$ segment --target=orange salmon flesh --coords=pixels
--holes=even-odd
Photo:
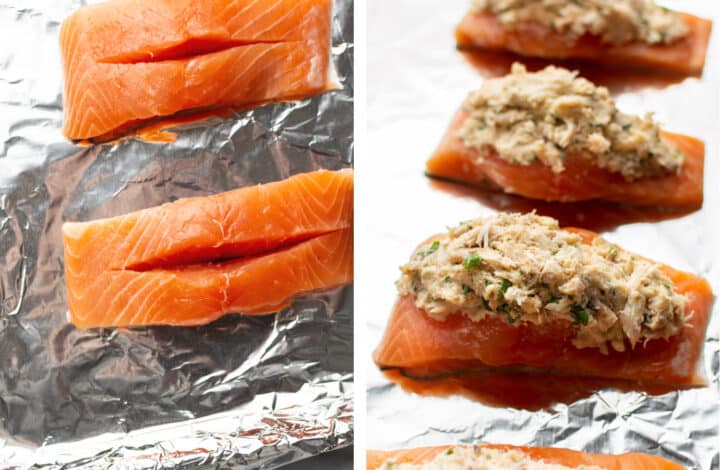
[[[586,35],[573,42],[569,42],[565,35],[540,24],[527,24],[511,29],[504,26],[491,13],[468,13],[460,22],[455,33],[457,45],[461,49],[480,49],[508,51],[523,56],[550,59],[577,59],[620,68],[626,67],[689,75],[699,74],[703,71],[712,25],[712,21],[684,13],[679,14],[688,27],[688,35],[674,43],[666,45],[651,45],[639,42],[622,45],[612,45],[604,44],[595,37]]]
[[[398,298],[383,338],[374,355],[375,364],[386,370],[398,370],[410,376],[431,378],[453,373],[496,370],[501,373],[557,375],[605,379],[610,386],[617,380],[669,387],[676,389],[705,385],[704,379],[696,374],[713,301],[713,293],[707,281],[694,275],[662,265],[662,270],[672,280],[677,293],[687,296],[686,312],[692,313],[680,333],[667,339],[655,339],[631,348],[629,343],[625,352],[611,350],[606,354],[595,348],[577,349],[572,343],[577,326],[567,321],[550,322],[541,326],[528,323],[509,325],[500,315],[489,315],[476,322],[459,313],[450,315],[443,321],[434,319],[416,306],[413,296],[406,295]],[[597,234],[579,229],[565,229],[581,234],[585,243],[590,243]]]
[[[113,0],[100,4],[83,7],[64,21],[59,35],[65,76],[63,134],[72,140],[102,138],[135,127],[149,120],[192,110],[246,106],[276,100],[304,97],[319,93],[329,88],[331,0]]]
[[[679,173],[639,179],[631,182],[626,181],[622,175],[597,167],[586,157],[569,155],[565,162],[565,170],[555,174],[550,167],[540,162],[525,165],[513,164],[493,154],[480,160],[478,151],[465,145],[457,135],[468,115],[464,109],[457,113],[439,146],[426,164],[427,174],[433,176],[473,185],[498,187],[509,193],[543,201],[573,202],[593,200],[603,200],[637,206],[657,206],[669,208],[700,208],[703,203],[703,186],[705,147],[703,142],[691,137],[665,132],[661,134],[663,139],[683,152],[685,159]]]
[[[65,273],[71,322],[81,328],[121,326],[171,325],[185,326],[207,324],[227,313],[266,314],[285,308],[294,295],[338,286],[351,282],[353,277],[353,170],[335,171],[319,171],[297,175],[283,181],[248,187],[209,197],[190,198],[108,219],[64,224]]]

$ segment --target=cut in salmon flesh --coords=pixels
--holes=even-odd
[[[688,75],[700,74],[703,70],[712,27],[712,21],[684,13],[678,13],[688,27],[688,35],[674,43],[666,45],[650,45],[639,42],[622,45],[604,45],[598,38],[586,35],[571,43],[564,35],[540,24],[528,24],[510,29],[499,22],[495,16],[490,13],[474,13],[470,12],[462,19],[456,30],[456,39],[458,47],[465,50],[476,48],[482,49],[507,51],[523,56],[550,59],[575,59],[623,68],[627,67]]]
[[[397,370],[411,377],[429,378],[452,374],[496,371],[500,373],[553,375],[606,379],[610,387],[617,380],[665,388],[679,389],[706,385],[698,372],[703,343],[713,301],[713,293],[707,281],[694,275],[676,270],[667,266],[660,267],[672,281],[676,292],[687,297],[685,325],[678,334],[665,339],[649,340],[632,348],[628,345],[623,353],[612,349],[606,354],[595,348],[578,349],[573,344],[576,326],[563,320],[545,323],[541,326],[530,323],[510,324],[499,315],[489,315],[475,321],[459,313],[450,315],[443,321],[435,319],[417,307],[413,297],[408,295],[399,297],[381,343],[374,353],[374,360],[379,367],[386,370]],[[581,234],[584,243],[591,243],[596,234],[580,229],[566,229]]]
[[[572,468],[587,466],[599,467],[608,470],[684,470],[683,466],[669,460],[659,457],[641,453],[630,453],[615,455],[593,454],[560,448],[539,448],[504,445],[482,444],[474,448],[492,449],[503,452],[516,451],[527,455],[531,460],[551,464],[561,465]],[[444,452],[466,446],[447,446],[429,447],[387,451],[367,450],[366,470],[376,470],[380,468],[387,462],[393,462],[397,464],[423,464],[431,461]]]
[[[248,106],[274,100],[304,97],[329,89],[330,31],[332,0],[113,0],[100,4],[83,7],[66,19],[61,28],[60,41],[65,76],[63,133],[72,140],[102,138],[115,135],[150,120],[192,110]]]
[[[283,309],[296,294],[339,286],[351,282],[353,275],[353,170],[335,171],[319,171],[297,175],[283,181],[248,187],[209,197],[190,198],[108,219],[64,224],[65,272],[71,322],[80,328],[149,325],[198,325],[208,323],[227,313],[264,314]]]
[[[457,113],[439,146],[426,164],[427,173],[432,176],[478,186],[499,188],[508,193],[546,201],[573,202],[593,200],[602,200],[637,206],[656,206],[670,208],[684,208],[699,209],[703,203],[703,188],[705,147],[702,141],[687,136],[665,132],[661,135],[664,140],[680,150],[686,156],[679,173],[643,178],[630,182],[625,180],[622,175],[597,167],[590,159],[570,154],[565,161],[565,170],[555,174],[550,167],[539,161],[528,165],[514,164],[496,155],[490,155],[480,159],[478,151],[465,145],[458,133],[468,116],[467,111],[462,110]]]

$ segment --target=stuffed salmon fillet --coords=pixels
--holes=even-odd
[[[480,5],[469,12],[457,26],[455,34],[458,47],[462,49],[479,49],[507,51],[523,56],[550,59],[575,59],[611,66],[637,68],[689,75],[701,73],[704,67],[712,25],[712,21],[685,13],[677,13],[652,5],[648,1],[636,2],[628,8],[637,17],[628,14],[628,9],[620,10],[626,1],[619,1],[616,12],[610,1],[597,8],[598,1],[569,2],[565,9],[546,8],[539,14],[532,11],[533,7],[542,8],[543,0],[514,5],[501,11],[495,8],[497,0],[475,1]],[[589,15],[582,19],[582,11],[573,11],[574,7],[587,9],[598,8],[595,24],[585,22]],[[654,22],[643,22],[649,15],[659,19]],[[645,9],[635,11],[641,3]]]
[[[200,0],[165,0],[149,2],[140,0],[111,0],[101,4],[83,7],[64,21],[59,35],[65,75],[63,132],[70,139],[100,139],[116,135],[153,119],[195,110],[248,106],[269,101],[310,96],[329,89],[329,80],[331,0]]]
[[[70,317],[73,324],[81,328],[122,326],[167,325],[185,326],[206,324],[227,313],[266,314],[285,308],[294,295],[338,286],[351,282],[353,274],[353,174],[351,170],[302,173],[283,181],[244,188],[210,197],[190,198],[113,218],[81,223],[64,223],[65,271]]]
[[[703,187],[705,146],[703,142],[693,137],[662,131],[662,138],[685,154],[685,160],[679,174],[671,174],[644,179],[629,183],[618,175],[597,167],[579,156],[570,156],[566,163],[566,171],[557,175],[548,167],[538,162],[523,167],[499,158],[495,151],[479,162],[477,150],[467,148],[456,135],[469,114],[462,110],[457,113],[444,138],[426,164],[427,175],[481,187],[497,188],[509,193],[550,202],[575,202],[595,200],[609,201],[638,206],[657,206],[671,208],[699,208],[703,203]]]
[[[502,214],[492,218],[469,221],[425,243],[403,268],[398,284],[399,296],[384,336],[373,357],[379,367],[413,377],[428,378],[460,373],[513,374],[604,379],[610,387],[618,381],[675,389],[702,386],[706,382],[697,372],[713,299],[709,284],[699,277],[645,260],[599,238],[594,233],[575,229],[560,229],[555,220],[531,214]]]
[[[607,470],[684,470],[683,466],[664,458],[640,453],[629,453],[617,455],[593,454],[559,448],[541,448],[504,445],[483,444],[472,446],[441,446],[387,451],[367,450],[366,470],[427,470],[443,468],[474,468],[486,470],[496,470],[508,468],[529,468],[540,470],[562,470],[566,469]]]
[[[508,193],[545,201],[571,202],[601,200],[637,206],[656,206],[670,208],[698,208],[702,206],[705,146],[698,139],[661,130],[648,116],[641,117],[624,114],[616,109],[605,88],[598,87],[566,70],[550,67],[540,72],[530,73],[516,64],[512,74],[503,78],[490,80],[476,93],[485,101],[475,107],[472,93],[463,109],[458,112],[437,149],[426,164],[427,173],[432,176],[472,185],[499,188]],[[537,106],[537,99],[545,100],[543,106]],[[498,98],[504,90],[507,98]],[[603,121],[593,122],[597,115]]]

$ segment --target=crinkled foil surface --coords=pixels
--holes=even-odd
[[[339,169],[353,164],[352,0],[335,1],[333,56],[340,89],[307,100],[269,105],[250,111],[176,127],[177,141],[169,144],[148,143],[133,139],[90,147],[73,146],[60,133],[62,117],[61,70],[57,39],[60,22],[83,3],[69,0],[0,0],[0,468],[272,468],[353,442],[352,335],[353,287],[304,296],[278,315],[249,318],[230,315],[201,328],[76,329],[67,322],[60,229],[62,223],[111,216],[189,196],[204,196],[321,168]]]
[[[470,0],[435,1],[431,0],[368,1],[368,83],[369,149],[357,176],[372,182],[374,197],[361,197],[357,208],[358,250],[371,255],[357,257],[358,312],[368,318],[370,351],[379,343],[396,295],[394,282],[399,276],[398,267],[408,259],[415,247],[429,236],[463,220],[488,215],[501,208],[530,210],[533,204],[518,204],[516,199],[500,196],[453,195],[435,186],[423,176],[424,166],[467,93],[481,84],[482,75],[455,50],[453,29],[469,6]],[[458,443],[484,442],[572,448],[592,452],[644,451],[672,459],[692,469],[720,469],[720,313],[716,302],[706,341],[702,366],[710,385],[706,388],[654,396],[605,390],[568,405],[558,405],[536,412],[486,406],[462,397],[436,398],[406,393],[383,376],[368,356],[368,449],[387,449]],[[601,229],[605,237],[633,251],[708,278],[716,293],[720,292],[720,192],[717,181],[720,177],[720,96],[720,7],[717,2],[695,1],[659,2],[668,6],[715,19],[716,27],[703,77],[677,81],[660,77],[642,79],[626,74],[600,74],[617,97],[621,110],[637,113],[652,111],[665,128],[704,139],[707,147],[704,208],[698,212],[658,222],[602,224],[594,214],[575,214],[569,222]],[[500,60],[486,67],[485,72],[499,73],[509,65]]]

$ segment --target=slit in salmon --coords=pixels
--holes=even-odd
[[[268,240],[263,239],[236,243],[225,244],[214,247],[195,247],[178,252],[166,257],[146,260],[119,268],[111,268],[111,271],[125,271],[142,272],[172,270],[185,267],[210,265],[217,266],[238,261],[255,259],[280,253],[299,246],[309,241],[337,231],[337,230],[297,234],[284,239]]]
[[[245,187],[217,195],[182,199],[166,204],[110,218],[63,224],[65,272],[70,320],[79,328],[161,325],[192,326],[207,324],[226,314],[237,313],[252,315],[270,314],[287,306],[296,295],[337,287],[351,282],[353,273],[353,174],[351,170],[319,171],[294,175],[281,181]]]
[[[117,56],[112,56],[99,59],[97,63],[114,64],[129,64],[152,63],[181,60],[189,60],[206,55],[225,51],[239,47],[263,44],[278,44],[294,41],[270,40],[236,40],[210,37],[206,38],[191,38],[181,43],[164,48],[141,50],[128,53]]]
[[[331,87],[332,67],[330,59],[332,4],[331,0],[244,0],[233,2],[218,0],[181,0],[169,2],[150,2],[139,0],[109,0],[100,4],[82,7],[63,22],[59,36],[64,75],[64,115],[63,134],[72,141],[84,141],[132,130],[135,123],[173,116],[188,110],[249,107],[255,104],[315,96]]]

